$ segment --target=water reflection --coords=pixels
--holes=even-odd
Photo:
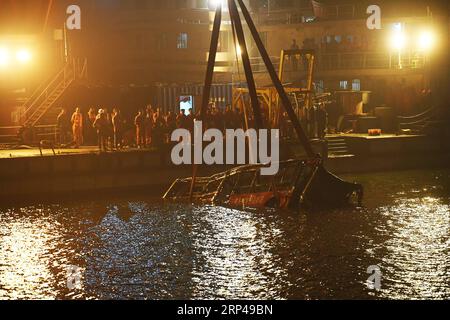
[[[229,209],[207,207],[198,210],[197,217],[193,231],[195,262],[193,273],[194,291],[193,298],[210,298],[237,299],[256,298],[260,299],[269,298],[281,298],[279,290],[288,285],[286,281],[286,271],[279,267],[273,253],[274,249],[271,239],[276,237],[281,231],[268,225],[264,221],[264,216],[260,216],[260,220],[255,218],[254,214],[241,212]]]
[[[246,212],[221,208],[162,205],[144,197],[113,198],[106,200],[77,202],[26,208],[0,210],[0,298],[75,299],[238,299],[268,299],[423,298],[446,299],[450,298],[449,271],[450,171],[416,171],[371,175],[364,175],[357,177],[366,187],[366,207],[324,212],[295,213],[291,212]],[[379,264],[383,274],[381,291],[371,291],[366,287],[367,267]],[[70,265],[77,267],[81,275],[79,288],[71,289],[67,286],[67,269]]]
[[[39,227],[37,228],[33,219],[30,219],[24,216],[17,216],[15,212],[10,211],[3,214],[11,217],[9,223],[0,223],[0,297],[7,297],[15,299],[24,299],[34,297],[45,299],[51,299],[55,297],[54,282],[54,273],[58,272],[56,267],[53,263],[53,256],[58,254],[57,245],[60,239],[59,225],[50,215],[39,221]],[[43,216],[43,209],[35,209],[37,215]]]
[[[448,285],[450,260],[449,251],[450,243],[449,238],[450,206],[444,203],[440,199],[432,197],[422,197],[424,198],[406,199],[397,200],[394,207],[380,209],[380,213],[384,216],[386,223],[379,226],[377,230],[381,233],[389,236],[383,245],[386,251],[381,263],[385,271],[385,286],[381,296],[403,299],[415,296],[426,298],[443,298],[448,297]]]

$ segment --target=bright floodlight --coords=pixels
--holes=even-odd
[[[0,48],[0,67],[3,67],[8,65],[9,63],[9,53],[7,49],[5,48]]]
[[[31,59],[31,53],[27,50],[22,49],[22,50],[17,51],[16,56],[17,61],[21,63],[26,63],[30,61]]]
[[[210,7],[215,9],[216,8],[220,5],[222,5],[223,0],[209,0]]]
[[[434,45],[435,41],[435,39],[433,33],[429,31],[425,31],[421,33],[419,37],[418,46],[420,50],[427,51],[431,50]]]
[[[405,34],[401,31],[396,31],[392,34],[391,41],[391,46],[396,50],[402,50],[406,45],[407,40]]]

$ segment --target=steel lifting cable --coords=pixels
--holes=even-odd
[[[232,30],[235,55],[236,63],[238,74],[239,87],[241,87],[242,83],[241,73],[239,63],[239,59],[238,48],[240,48],[237,40],[234,20],[230,18]],[[250,129],[249,128],[247,109],[244,102],[242,106],[244,110],[243,109],[244,114],[246,130]]]
[[[241,74],[240,70],[239,61],[238,51],[239,45],[236,38],[236,34],[235,25],[233,19],[230,19],[231,21],[232,30],[234,46],[235,48],[235,54],[236,62],[238,73],[239,85],[241,85]]]

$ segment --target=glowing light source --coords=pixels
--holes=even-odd
[[[220,6],[222,5],[224,0],[209,0],[209,4],[210,8],[214,9],[218,7],[220,4]]]
[[[391,44],[392,48],[399,51],[406,47],[407,41],[406,35],[401,31],[396,31],[392,34],[391,39]]]
[[[392,24],[391,28],[390,43],[390,47],[394,50],[399,52],[406,47],[407,41],[406,33],[405,32],[403,23],[399,22]]]
[[[419,49],[424,51],[428,51],[432,49],[435,43],[435,38],[433,33],[429,31],[423,31],[419,36],[418,43],[418,47]]]
[[[4,67],[8,65],[9,63],[9,53],[7,49],[5,48],[0,48],[0,67]]]
[[[238,44],[236,47],[236,52],[238,56],[241,56],[242,55],[242,51],[240,46]]]
[[[22,63],[26,63],[30,61],[32,56],[31,57],[31,53],[28,50],[22,49],[16,52],[16,58],[18,62]]]

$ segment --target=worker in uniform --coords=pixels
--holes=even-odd
[[[160,148],[163,142],[164,136],[164,123],[161,109],[157,108],[153,115],[152,139],[153,146],[157,148]]]
[[[71,123],[72,121],[73,136],[75,147],[78,148],[83,144],[83,116],[80,109],[78,107],[72,116]]]
[[[85,120],[86,125],[84,129],[85,134],[84,135],[85,140],[84,142],[89,145],[95,145],[96,143],[96,131],[93,125],[97,117],[97,112],[94,108],[90,108],[89,113],[88,111],[86,122]]]
[[[143,111],[139,111],[136,117],[135,117],[136,137],[136,144],[138,148],[142,148],[145,147],[145,115]]]
[[[64,145],[70,142],[69,138],[70,134],[70,121],[69,116],[64,108],[63,108],[57,118],[57,126],[59,139],[58,140],[60,145]]]
[[[123,147],[122,142],[123,138],[124,124],[124,120],[119,109],[114,109],[112,119],[114,138],[114,142],[113,142],[115,150]]]
[[[148,146],[146,147],[151,146],[152,142],[153,132],[152,133],[154,122],[154,113],[151,107],[148,107],[146,111],[145,124],[145,145]]]

